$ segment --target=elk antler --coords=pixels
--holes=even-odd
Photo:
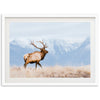
[[[42,39],[42,41],[36,41],[39,42],[43,45],[44,50],[46,48],[47,48],[46,42],[44,45],[43,41]]]
[[[34,40],[32,43],[31,41],[31,45],[32,45],[37,48],[40,49],[42,49],[38,47],[34,44]]]

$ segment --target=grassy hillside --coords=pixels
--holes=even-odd
[[[59,66],[49,67],[37,68],[39,69],[30,68],[30,67],[25,69],[24,67],[18,67],[14,66],[10,68],[10,77],[13,78],[25,78],[23,77],[27,78],[42,77],[48,78],[46,77],[50,78],[48,77],[55,78],[66,78],[64,77],[69,78],[82,78],[80,77],[86,78],[90,77],[90,66],[88,65],[89,66],[74,67],[67,67],[69,66],[63,67]]]

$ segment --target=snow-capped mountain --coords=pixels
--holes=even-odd
[[[48,53],[55,54],[56,53],[56,49],[55,51],[56,47],[62,55],[63,53],[64,52],[70,52],[68,51],[73,50],[79,47],[80,45],[80,43],[75,42],[77,43],[75,43],[71,41],[59,40],[52,40],[54,39],[50,40],[46,40],[45,38],[44,43],[45,41],[48,47],[47,50],[50,52]],[[14,40],[9,42],[11,43],[9,44],[19,46],[23,48],[29,48],[34,50],[37,48],[35,48],[31,45],[30,44],[31,41],[29,40],[24,41],[26,40]],[[34,41],[37,46],[42,47],[42,45],[38,42],[36,42]]]
[[[44,40],[48,46],[47,50],[50,52],[46,55],[46,56],[44,60],[42,61],[41,62],[42,65],[49,65],[47,66],[56,65],[69,65],[74,66],[83,65],[90,64],[90,40],[88,37],[84,42],[80,43],[70,41],[60,40]],[[30,41],[29,40],[25,41],[13,40],[15,41],[10,41],[10,63],[11,67],[13,65],[17,65],[19,66],[24,64],[24,62],[23,58],[24,54],[33,52],[37,50],[38,52],[39,50],[30,45]],[[41,46],[42,48],[42,45],[39,45],[41,44],[35,42],[39,47]],[[32,64],[31,66],[33,66]]]
[[[48,42],[47,40],[48,47],[48,51],[52,54],[54,54],[58,52],[62,54],[66,53],[79,47],[80,43],[74,43],[69,41],[61,40],[49,40]]]

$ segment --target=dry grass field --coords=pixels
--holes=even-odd
[[[88,64],[87,66],[75,67],[60,67],[62,66],[47,67],[39,68],[37,69],[29,67],[25,69],[24,67],[18,67],[14,66],[10,68],[10,77],[13,78],[36,78],[34,77],[39,78],[37,77],[41,78],[39,77],[43,78],[41,77],[47,78],[51,78],[49,77],[54,78],[66,78],[64,77],[69,78],[83,78],[81,77],[85,78],[89,78],[90,76],[90,67]]]

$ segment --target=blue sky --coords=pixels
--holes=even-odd
[[[14,22],[10,23],[10,40],[18,40],[16,39],[25,40],[33,40],[38,39],[36,40],[43,39],[57,39],[72,40],[78,41],[79,40],[83,40],[90,36],[90,23],[88,22]]]

